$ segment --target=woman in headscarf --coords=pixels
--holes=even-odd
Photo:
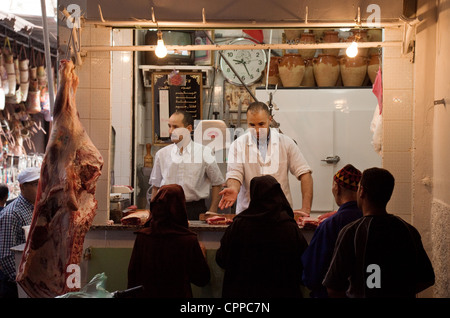
[[[189,231],[184,192],[181,186],[173,184],[161,187],[155,197],[150,203],[151,217],[142,230],[138,230],[128,269],[128,288],[143,285],[143,291],[136,297],[167,298],[192,298],[191,282],[198,286],[205,286],[210,281],[210,271],[199,244],[196,233]]]
[[[272,297],[276,298],[287,297],[295,298],[302,297],[301,288],[302,267],[301,256],[307,247],[307,243],[294,219],[294,213],[279,184],[273,176],[260,176],[252,179],[250,185],[250,203],[248,208],[234,217],[233,222],[226,230],[221,240],[221,244],[216,254],[216,263],[225,270],[222,293],[222,297]]]

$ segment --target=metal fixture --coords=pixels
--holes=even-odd
[[[336,164],[340,161],[340,157],[336,155],[337,156],[328,156],[326,159],[320,160],[327,163],[328,164]]]
[[[444,98],[443,98],[439,100],[436,100],[434,101],[434,105],[440,105],[440,104],[444,105],[445,108],[446,106],[446,102]]]

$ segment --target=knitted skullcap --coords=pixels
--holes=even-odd
[[[358,183],[360,182],[362,174],[360,170],[356,169],[353,165],[349,164],[347,164],[347,165],[337,172],[334,177],[334,181],[339,185],[347,189],[349,189],[356,192],[358,188]]]

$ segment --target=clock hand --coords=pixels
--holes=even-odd
[[[242,64],[243,64],[245,69],[246,69],[248,75],[250,76],[250,74],[248,70],[245,62],[242,62]]]

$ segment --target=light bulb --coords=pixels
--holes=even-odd
[[[346,54],[347,56],[352,58],[356,56],[358,53],[358,47],[357,43],[353,41],[350,46],[346,49]]]
[[[162,38],[162,34],[161,31],[158,31],[157,36],[158,36],[157,45],[155,51],[156,56],[159,58],[164,58],[167,54],[167,49],[164,44],[164,42]]]

